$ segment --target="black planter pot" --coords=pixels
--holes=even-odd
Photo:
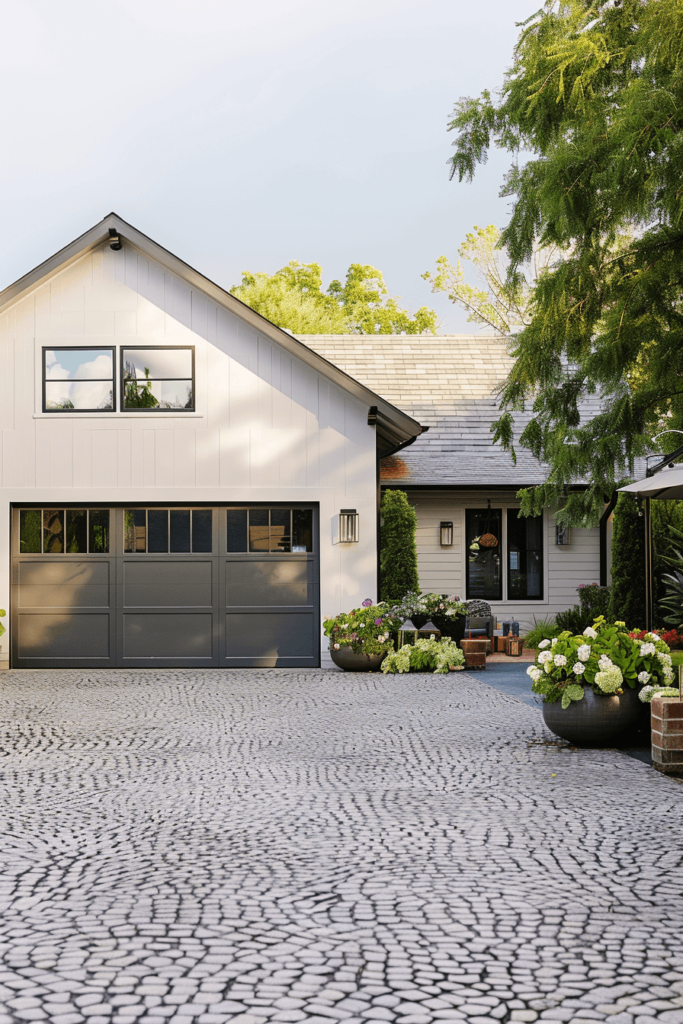
[[[553,703],[542,702],[542,710],[545,724],[556,735],[576,745],[602,745],[635,725],[640,719],[644,705],[638,698],[638,690],[626,686],[622,695],[599,696],[594,693],[591,687],[585,686],[583,700],[572,702],[567,709],[563,709],[560,701]]]
[[[358,672],[367,671],[378,671],[387,654],[369,655],[354,652],[351,647],[346,646],[336,650],[330,647],[330,654],[333,661],[337,666],[345,670]]]
[[[460,615],[451,617],[435,614],[430,619],[438,629],[443,637],[448,637],[457,643],[464,637],[465,625],[465,616]],[[430,616],[423,616],[417,615],[412,617],[413,624],[419,629],[429,621]]]

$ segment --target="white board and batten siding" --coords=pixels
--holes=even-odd
[[[127,244],[118,253],[103,244],[14,302],[0,317],[0,607],[9,608],[9,504],[36,501],[44,504],[167,501],[171,503],[268,501],[320,502],[321,544],[321,613],[334,614],[376,594],[375,430],[367,424],[367,406],[162,265]],[[42,413],[42,347],[111,345],[195,345],[195,413],[180,414],[147,412]],[[356,507],[360,515],[360,544],[338,545],[338,512],[341,507]],[[2,657],[9,650],[5,636]]]
[[[519,505],[511,491],[451,491],[408,490],[409,499],[416,509],[418,520],[416,537],[420,586],[420,590],[466,597],[465,509],[485,509],[490,498],[492,508],[507,510],[515,515]],[[572,529],[570,546],[555,545],[555,523],[552,515],[546,512],[544,518],[544,584],[542,600],[489,602],[498,619],[517,618],[523,631],[531,627],[535,619],[549,618],[579,603],[577,589],[579,585],[599,582],[599,529]],[[440,547],[440,521],[453,521],[453,547]],[[506,567],[504,563],[503,594],[506,586]]]

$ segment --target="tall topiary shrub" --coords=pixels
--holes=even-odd
[[[639,515],[635,496],[620,492],[613,519],[612,548],[612,578],[609,614],[610,621],[624,621],[628,629],[643,628],[645,621],[645,579],[644,518]]]
[[[405,492],[398,490],[386,490],[382,498],[381,507],[382,519],[380,557],[380,599],[396,605],[407,593],[419,591],[419,582],[415,536],[417,520],[416,512],[409,502]]]

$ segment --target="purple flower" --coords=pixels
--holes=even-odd
[[[355,632],[351,634],[351,638],[354,640],[358,639],[357,638],[357,633]]]
[[[375,625],[379,626],[380,625],[382,624],[382,618],[380,617],[381,618],[376,618],[374,621]]]
[[[365,599],[362,603],[362,606],[366,608],[370,607],[373,603],[371,599],[367,598],[369,599]]]

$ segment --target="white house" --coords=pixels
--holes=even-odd
[[[0,606],[9,610],[3,654],[15,667],[318,666],[321,616],[376,598],[378,462],[420,434],[420,423],[310,348],[274,326],[113,213],[81,237],[0,294]],[[424,583],[442,584],[436,565]]]
[[[488,601],[499,620],[517,618],[525,629],[537,619],[547,618],[578,603],[577,589],[581,584],[609,582],[609,537],[606,521],[601,528],[558,531],[551,511],[535,518],[518,518],[518,489],[545,481],[548,469],[520,447],[516,463],[499,445],[492,444],[491,423],[499,416],[495,391],[512,367],[505,337],[481,335],[381,337],[357,335],[302,336],[307,345],[423,424],[423,433],[408,447],[381,461],[381,487],[397,487],[406,491],[417,512],[418,563],[421,589]],[[598,400],[588,399],[582,413],[589,418],[599,409]],[[516,434],[520,433],[531,414],[515,414]],[[478,542],[486,533],[497,542],[487,549]]]

